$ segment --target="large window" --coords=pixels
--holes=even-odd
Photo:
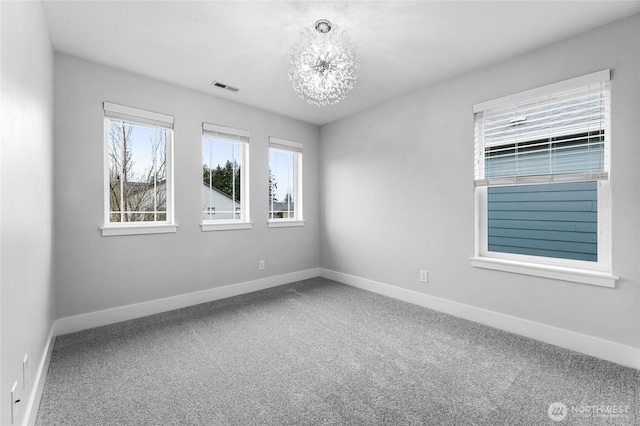
[[[103,235],[111,235],[145,233],[172,232],[176,230],[173,218],[172,150],[173,126],[173,117],[157,113],[105,102],[104,106],[105,118],[105,224],[102,229]]]
[[[615,278],[611,276],[611,242],[609,172],[610,127],[609,122],[609,70],[596,73],[475,106],[476,251],[473,265],[608,286],[613,286]]]
[[[269,142],[269,226],[297,226],[303,224],[302,205],[302,144],[296,142],[270,137]]]
[[[250,228],[249,215],[248,155],[249,145],[249,132],[211,124],[203,123],[202,198],[202,230],[216,230]]]

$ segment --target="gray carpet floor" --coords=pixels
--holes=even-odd
[[[53,352],[35,425],[432,425],[436,426],[459,425],[640,425],[640,372],[635,370],[320,278],[316,278],[249,294],[58,337]],[[557,423],[548,416],[548,407],[554,402],[564,403],[569,412],[565,419]],[[585,407],[622,406],[622,415],[608,416],[591,412]]]

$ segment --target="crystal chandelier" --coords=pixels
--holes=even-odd
[[[300,39],[294,44],[290,58],[290,65],[289,78],[295,91],[310,104],[322,106],[335,104],[344,99],[348,92],[352,90],[357,78],[356,72],[359,67],[358,55],[348,34],[326,19],[322,19],[317,21],[313,27],[306,27],[301,33]]]

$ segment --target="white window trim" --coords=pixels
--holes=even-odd
[[[253,224],[250,222],[241,222],[243,223],[232,222],[220,221],[220,223],[213,223],[207,222],[200,225],[203,232],[213,231],[236,230],[251,229]]]
[[[104,181],[103,185],[104,197],[104,223],[100,228],[102,236],[142,235],[147,234],[176,233],[178,226],[175,222],[174,194],[173,135],[174,117],[169,115],[108,102],[103,102],[104,114],[103,157]],[[109,222],[109,207],[110,203],[108,187],[110,162],[109,157],[109,122],[111,118],[116,118],[142,124],[153,125],[171,130],[168,134],[166,151],[167,171],[167,220],[163,222],[146,223],[142,222],[114,223]]]
[[[619,277],[606,273],[602,273],[581,269],[557,266],[546,265],[544,264],[486,257],[471,257],[471,263],[473,267],[488,269],[547,278],[566,281],[612,288],[615,288],[615,284]]]
[[[487,247],[488,241],[487,235],[488,227],[486,207],[487,207],[487,186],[475,187],[476,194],[475,211],[475,244],[474,255],[471,259],[472,266],[487,269],[517,273],[580,283],[615,288],[615,283],[619,278],[611,273],[611,227],[610,208],[605,206],[610,206],[610,181],[598,181],[598,261],[596,265],[591,262],[504,253],[489,252]],[[605,202],[606,197],[609,201]]]
[[[128,225],[106,226],[101,227],[102,236],[110,236],[133,235],[153,234],[170,233],[176,233],[178,226],[174,224],[150,224],[146,225],[142,224],[135,224],[133,225]]]
[[[271,228],[294,227],[299,227],[304,226],[305,222],[304,220],[290,219],[270,219],[268,222],[268,227]]]
[[[296,218],[269,218],[267,222],[269,228],[298,227],[304,226],[305,222],[303,214],[303,155],[303,143],[292,141],[274,137],[269,137],[269,149],[273,149],[284,152],[294,154],[294,168],[295,190],[294,198],[296,205],[295,210],[296,214]]]
[[[474,254],[471,258],[471,265],[475,267],[554,279],[592,285],[614,288],[619,277],[612,274],[612,260],[611,193],[608,169],[598,181],[598,263],[572,260],[492,252],[488,251],[487,186],[475,186],[474,213]],[[474,105],[472,112],[476,113],[491,108],[500,108],[528,101],[548,94],[609,80],[611,71],[607,69],[602,71],[483,103]],[[504,182],[512,185],[518,182]],[[527,177],[520,178],[525,183]]]
[[[253,225],[250,219],[250,198],[249,194],[250,180],[249,153],[250,143],[244,142],[242,153],[242,179],[241,181],[242,211],[240,219],[226,220],[202,220],[200,225],[202,232],[216,231],[239,230],[251,229]],[[203,123],[203,137],[206,132],[211,132],[224,133],[243,137],[250,138],[250,133],[249,131],[207,123]]]

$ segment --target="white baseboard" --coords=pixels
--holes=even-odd
[[[54,336],[70,333],[129,320],[217,300],[261,290],[319,276],[320,272],[319,267],[305,270],[219,287],[140,303],[58,319],[54,322],[55,329]]]
[[[54,329],[54,325],[52,324],[35,376],[32,389],[28,397],[23,422],[23,426],[31,426],[35,425],[36,418],[43,389],[55,340]]]
[[[331,270],[320,268],[320,276],[349,285],[417,305],[520,335],[609,361],[629,367],[640,369],[640,348],[628,346],[587,335],[527,320],[437,297]]]
[[[503,314],[366,279],[322,268],[314,268],[305,270],[166,298],[59,319],[52,325],[34,381],[34,386],[28,400],[23,426],[34,426],[42,393],[56,336],[128,320],[257,291],[319,276],[406,302],[421,306],[524,336],[630,367],[640,369],[640,349]]]
[[[257,291],[302,280],[318,277],[321,273],[319,268],[304,270],[210,289],[136,304],[58,319],[52,325],[35,379],[33,389],[29,398],[22,426],[33,426],[36,420],[39,404],[44,386],[56,336],[124,321],[217,300]]]

